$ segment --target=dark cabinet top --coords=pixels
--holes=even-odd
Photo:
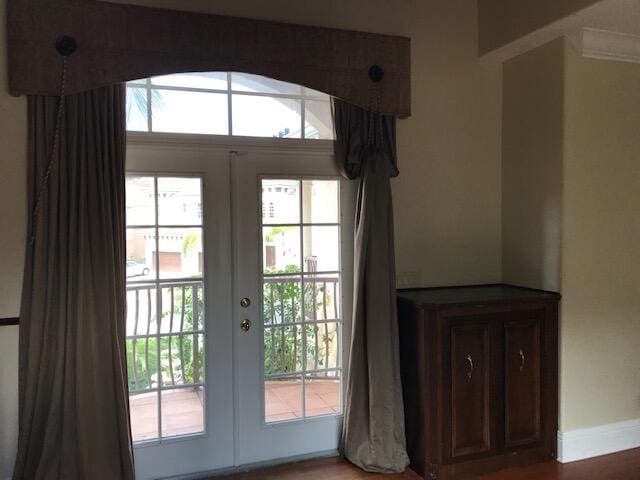
[[[557,300],[561,297],[559,293],[519,287],[503,284],[484,285],[414,289],[398,290],[397,294],[399,299],[420,306],[450,306],[460,304],[510,303],[518,301],[542,301]]]

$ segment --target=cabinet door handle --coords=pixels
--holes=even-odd
[[[523,371],[525,364],[525,355],[522,348],[521,350],[520,348],[519,353],[520,359],[521,361],[519,369],[521,371]]]
[[[467,360],[469,364],[469,370],[467,374],[468,378],[471,379],[472,379],[474,368],[474,364],[472,356],[470,355],[471,354],[467,355]]]

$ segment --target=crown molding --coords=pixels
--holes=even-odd
[[[597,29],[585,27],[573,34],[568,36],[576,50],[584,57],[594,59],[635,63],[640,63],[640,36],[636,35]]]

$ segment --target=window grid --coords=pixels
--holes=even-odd
[[[293,379],[300,379],[301,385],[301,408],[302,417],[283,420],[287,422],[299,421],[320,416],[342,415],[342,391],[343,387],[342,368],[342,312],[341,289],[342,282],[341,251],[341,239],[338,239],[338,255],[339,269],[335,271],[321,271],[315,272],[305,271],[304,239],[305,235],[303,226],[337,226],[340,233],[341,218],[339,196],[340,187],[338,190],[338,222],[325,223],[321,222],[304,222],[304,202],[303,181],[324,180],[332,180],[340,182],[334,178],[326,177],[321,178],[300,176],[294,177],[279,177],[262,176],[260,183],[260,202],[264,211],[264,204],[262,184],[264,180],[296,180],[298,184],[299,196],[298,200],[299,218],[298,223],[272,223],[264,224],[263,219],[264,215],[260,217],[259,225],[262,256],[264,252],[263,227],[300,227],[299,244],[300,252],[299,265],[300,271],[296,273],[264,273],[264,259],[261,260],[261,284],[262,294],[260,298],[264,298],[264,288],[268,279],[285,279],[300,282],[300,304],[301,316],[300,321],[292,322],[285,322],[283,317],[280,323],[266,323],[264,317],[262,322],[263,336],[262,346],[265,347],[265,341],[268,331],[272,338],[272,348],[274,332],[279,329],[283,335],[286,328],[300,328],[300,340],[302,352],[299,370],[297,366],[297,358],[294,358],[294,371],[273,373],[266,374],[265,356],[263,351],[262,357],[264,382],[270,380]],[[307,279],[335,275],[339,294],[336,303],[337,307],[333,318],[307,320],[305,300],[305,286],[312,283]],[[329,379],[338,379],[339,412],[330,414],[314,415],[307,415],[306,396],[307,376],[320,373]],[[317,368],[318,358],[318,334],[319,330],[315,330],[314,339],[316,343],[314,353],[315,368],[308,368],[308,361],[307,354],[308,350],[306,328],[309,324],[315,327],[333,325],[337,326],[335,331],[337,348],[336,362],[335,366],[323,368]],[[270,424],[281,422],[266,420],[266,404],[264,410],[265,422]]]
[[[205,306],[205,291],[204,272],[199,276],[168,278],[161,278],[160,269],[160,230],[172,228],[179,229],[200,228],[203,235],[203,224],[193,225],[173,225],[160,223],[160,194],[158,186],[158,178],[196,178],[200,180],[201,204],[203,192],[202,188],[203,180],[201,176],[179,175],[127,174],[127,178],[153,178],[154,220],[154,225],[127,225],[127,231],[144,230],[153,230],[155,248],[153,253],[154,273],[154,279],[134,280],[127,279],[127,290],[136,290],[147,287],[150,291],[155,289],[155,332],[149,332],[145,334],[139,334],[137,330],[137,319],[132,335],[127,335],[126,340],[156,340],[156,372],[157,378],[155,386],[149,385],[146,389],[136,390],[135,394],[155,392],[157,407],[157,437],[134,441],[134,443],[162,443],[163,440],[182,436],[205,435],[207,430],[206,413],[206,394],[203,400],[203,430],[190,433],[174,435],[163,435],[162,400],[162,392],[201,387],[204,392],[206,367],[206,359],[202,363],[202,369],[199,373],[200,381],[178,384],[173,381],[169,384],[165,384],[162,368],[162,340],[167,338],[170,345],[172,337],[181,336],[191,336],[196,350],[200,341],[205,339],[206,322],[202,320],[202,329],[199,320],[200,314],[204,317],[204,311],[200,312],[198,305],[198,300],[202,300],[203,310]],[[163,291],[170,287],[173,304],[173,288],[195,288],[196,292],[192,299],[194,311],[192,315],[192,329],[176,332],[170,327],[168,332],[162,332],[163,320]],[[194,365],[199,362],[194,353]],[[204,258],[204,241],[202,245]],[[206,348],[203,341],[201,347]],[[174,369],[170,367],[172,376]]]
[[[299,102],[300,108],[300,139],[307,139],[306,134],[306,102],[309,100],[329,103],[329,95],[319,93],[302,86],[296,86],[298,89],[298,93],[283,93],[236,90],[232,89],[232,78],[233,72],[227,72],[227,89],[219,89],[195,87],[160,85],[153,84],[151,78],[144,79],[127,82],[127,87],[132,88],[140,88],[145,89],[147,101],[146,118],[147,128],[146,133],[154,132],[153,125],[153,116],[152,91],[176,91],[202,93],[225,94],[227,97],[227,136],[234,136],[233,127],[233,97],[243,96],[248,97],[252,96],[256,97],[292,100]]]

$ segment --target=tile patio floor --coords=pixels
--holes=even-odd
[[[162,414],[163,420],[163,436],[173,436],[199,432],[203,431],[203,391],[189,388],[162,392],[163,402]],[[294,380],[270,381],[265,383],[266,422],[291,420],[302,417],[301,382]],[[158,433],[157,396],[154,392],[130,396],[131,423],[134,441],[150,440],[156,438]],[[306,416],[312,416],[339,413],[340,407],[339,380],[311,380],[306,383],[305,392]]]

